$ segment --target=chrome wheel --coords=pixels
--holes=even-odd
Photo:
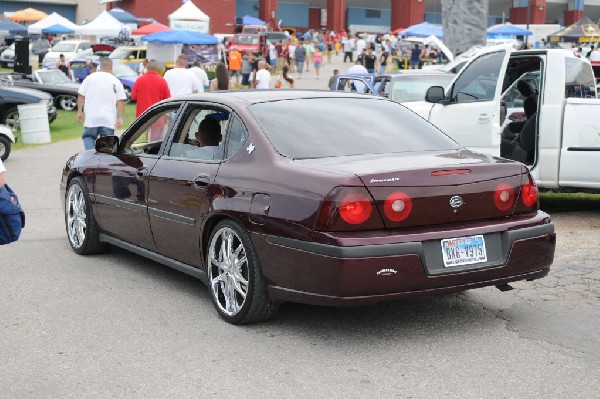
[[[85,241],[87,231],[86,214],[86,202],[84,194],[79,185],[74,184],[70,186],[67,196],[66,207],[67,231],[70,243],[75,248],[81,248]]]
[[[4,123],[8,126],[10,127],[13,132],[20,130],[20,122],[18,110],[16,108],[13,110],[11,110],[6,114]]]
[[[213,298],[220,311],[229,316],[234,316],[238,314],[242,308],[246,300],[248,294],[250,270],[245,248],[243,242],[235,231],[229,227],[221,227],[213,236],[209,246],[208,261],[209,282]]]
[[[60,99],[60,105],[63,110],[69,110],[67,111],[73,110],[76,108],[77,104],[77,99],[73,96],[62,96]]]

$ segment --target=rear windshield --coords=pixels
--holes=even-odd
[[[324,98],[289,100],[261,103],[251,106],[252,111],[275,147],[282,155],[296,159],[371,154],[395,153],[417,151],[458,149],[459,145],[420,117],[396,102],[366,98]]]

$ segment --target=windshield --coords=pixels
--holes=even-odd
[[[122,49],[116,48],[109,56],[109,58],[116,59],[127,59],[131,56],[135,58],[136,53],[134,50]]]
[[[252,111],[275,147],[282,155],[296,159],[371,154],[394,153],[420,151],[458,149],[459,145],[413,112],[394,102],[372,98],[315,98],[311,99],[287,100],[256,104],[251,106]],[[331,115],[338,115],[333,125]]]
[[[113,62],[113,75],[117,77],[121,77],[137,75],[137,73],[132,69],[128,66],[122,63],[118,62]]]
[[[234,38],[234,43],[239,44],[251,44],[255,45],[259,44],[259,36],[253,35],[236,35]]]
[[[392,79],[390,90],[390,99],[397,102],[424,101],[426,92],[431,86],[441,86],[445,89],[451,82],[454,77],[454,75],[439,74],[441,75],[409,76],[404,76]]]
[[[69,83],[70,81],[66,75],[62,71],[55,69],[51,70],[40,70],[36,72],[38,76],[41,83],[46,84],[54,84]]]
[[[57,43],[52,49],[53,52],[75,52],[76,46],[76,44],[70,43]]]

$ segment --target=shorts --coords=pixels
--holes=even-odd
[[[419,66],[420,62],[420,60],[410,60],[409,63],[410,66]]]
[[[233,77],[240,76],[241,72],[240,70],[230,70],[229,72],[231,77]]]
[[[315,68],[319,68],[321,67],[321,63],[319,62],[315,62],[314,65]]]
[[[277,59],[270,59],[270,65],[274,67],[277,65]]]

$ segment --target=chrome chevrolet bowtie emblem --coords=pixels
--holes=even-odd
[[[464,204],[464,203],[463,199],[459,196],[454,196],[450,198],[449,203],[450,206],[455,209],[458,208]]]

